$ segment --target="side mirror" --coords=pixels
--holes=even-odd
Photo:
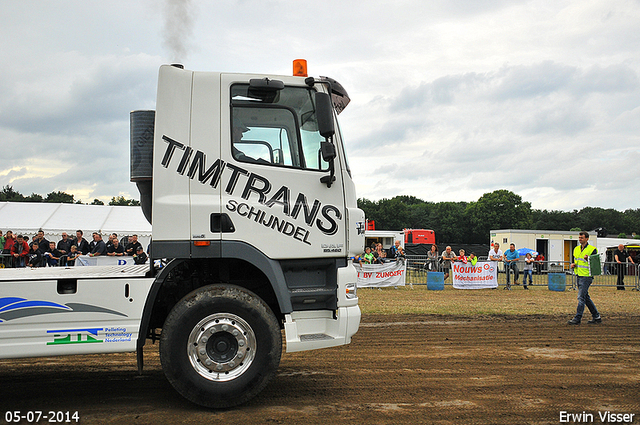
[[[336,156],[335,146],[330,142],[326,141],[322,141],[320,146],[321,150],[322,158],[325,162],[331,162]]]
[[[320,150],[322,157],[324,161],[328,162],[330,174],[328,176],[324,176],[319,180],[323,183],[327,184],[327,187],[330,188],[333,182],[336,180],[335,175],[335,169],[334,160],[336,156],[335,146],[330,142],[326,140],[321,142]]]
[[[330,138],[335,134],[335,130],[333,118],[333,108],[330,96],[325,93],[318,92],[315,96],[316,104],[316,112],[318,124],[318,130],[322,137],[326,138]],[[324,148],[323,150],[323,156],[324,154]]]

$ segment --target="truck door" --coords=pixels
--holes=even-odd
[[[221,188],[220,181],[224,168],[224,162],[221,156],[220,147],[221,143],[220,136],[220,73],[194,72],[190,122],[190,140],[188,166],[183,167],[189,178],[189,199],[191,223],[189,238],[195,243],[206,241],[206,245],[197,246],[192,248],[192,256],[199,257],[211,258],[220,256],[220,212],[221,206],[220,192]]]
[[[221,131],[221,156],[226,163],[221,185],[221,198],[222,212],[233,224],[233,230],[222,233],[222,240],[247,242],[272,259],[338,257],[346,257],[346,234],[342,175],[339,160],[335,160],[335,180],[330,187],[320,179],[329,175],[329,163],[323,160],[320,145],[324,139],[318,131],[315,101],[316,89],[304,85],[303,79],[291,77],[275,84],[276,88],[270,87],[271,83],[262,76],[244,76],[221,74]]]

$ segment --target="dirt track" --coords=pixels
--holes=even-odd
[[[559,424],[561,411],[593,414],[595,423],[600,423],[598,411],[635,414],[632,422],[640,425],[640,316],[609,317],[602,325],[569,327],[563,317],[504,317],[480,318],[424,316],[364,316],[360,330],[349,346],[303,353],[284,354],[278,374],[262,394],[248,404],[232,410],[208,411],[183,400],[166,381],[160,367],[156,346],[146,346],[144,375],[136,376],[135,354],[69,357],[0,361],[0,402],[3,424],[6,410],[78,411],[82,423],[229,423],[257,424],[270,423],[370,423],[381,424],[418,423],[441,424]]]

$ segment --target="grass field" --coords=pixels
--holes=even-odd
[[[502,286],[495,290],[458,290],[449,285],[440,291],[427,290],[426,285],[413,285],[413,289],[409,285],[397,288],[358,288],[359,304],[363,314],[430,314],[467,316],[490,315],[552,315],[573,317],[577,304],[577,291],[569,290],[562,292],[551,291],[545,286],[533,287],[526,291],[520,286],[514,286],[511,291],[503,290]],[[592,299],[603,317],[618,315],[640,315],[640,292],[631,290],[619,291],[612,287],[592,287],[589,292]],[[590,315],[586,309],[585,316]]]

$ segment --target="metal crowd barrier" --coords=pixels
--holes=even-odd
[[[615,262],[606,262],[602,264],[602,274],[598,276],[594,276],[592,286],[598,286],[615,287],[618,289],[626,289],[630,288],[634,291],[640,291],[640,265],[628,262],[619,264]],[[572,278],[572,289],[577,290],[577,279],[575,275]],[[622,279],[622,285],[618,285],[619,279]]]
[[[13,263],[11,255],[9,254],[0,253],[0,268],[11,268],[13,265]]]
[[[548,286],[548,273],[563,273],[567,275],[567,286],[571,289],[577,289],[577,279],[570,267],[570,262],[560,261],[542,261],[533,263],[532,280],[532,286]],[[444,272],[443,264],[439,259],[434,261],[423,255],[406,255],[407,269],[406,280],[407,284],[427,284],[427,274],[432,271]],[[603,274],[595,277],[592,286],[617,287],[618,273],[617,263],[607,262],[602,264]],[[640,292],[640,265],[627,263],[620,268],[624,278],[624,288]],[[498,286],[506,286],[506,277],[504,263],[498,261]],[[524,269],[525,263],[522,258],[516,263],[519,272],[518,283],[521,287],[524,280]],[[452,276],[445,280],[445,285],[452,285]],[[487,256],[478,256],[479,261],[487,261]],[[513,287],[515,278],[511,277],[511,284]]]

